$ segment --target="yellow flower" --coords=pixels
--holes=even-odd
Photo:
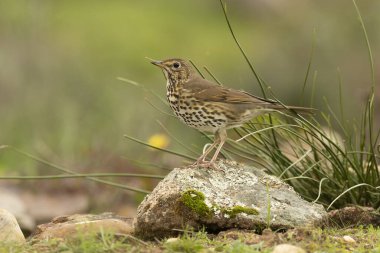
[[[164,134],[153,134],[148,140],[148,144],[154,147],[159,148],[166,148],[169,144],[169,138]]]

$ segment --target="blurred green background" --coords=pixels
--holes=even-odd
[[[142,0],[104,1],[94,0],[82,1],[2,0],[0,5],[0,145],[8,144],[76,170],[85,169],[92,171],[129,171],[129,162],[122,156],[169,166],[182,165],[181,159],[172,160],[163,154],[122,138],[125,133],[147,142],[154,134],[165,133],[156,121],[162,122],[170,131],[190,145],[197,144],[200,150],[205,139],[193,137],[197,132],[185,126],[176,119],[159,112],[145,101],[147,99],[163,110],[170,112],[169,108],[153,95],[140,88],[121,81],[116,78],[123,77],[137,82],[165,97],[165,83],[162,73],[151,65],[145,57],[160,59],[171,57],[181,57],[193,60],[199,67],[206,66],[227,86],[261,95],[259,86],[233,41],[225,22],[219,1],[211,0],[176,1],[172,0],[150,1]],[[341,73],[346,114],[350,117],[360,117],[360,112],[370,88],[370,68],[364,38],[352,1],[345,0],[329,1],[297,0],[289,1],[267,0],[226,0],[228,13],[235,32],[260,75],[284,103],[302,106],[301,91],[305,76],[314,34],[316,43],[311,72],[303,105],[309,105],[313,77],[316,72],[314,106],[323,110],[323,95],[327,98],[334,110],[338,110],[338,67]],[[380,54],[380,0],[359,0],[358,4],[366,25],[375,58]],[[29,159],[3,149],[0,153],[0,171],[34,173],[40,168]],[[169,138],[169,148],[187,152]],[[375,67],[379,69],[378,60]]]

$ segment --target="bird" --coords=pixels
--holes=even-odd
[[[235,128],[240,126],[259,115],[274,111],[294,110],[297,112],[304,112],[308,113],[315,109],[311,108],[292,106],[285,106],[275,101],[259,97],[243,91],[225,87],[203,78],[193,67],[189,61],[178,58],[172,58],[164,60],[155,60],[148,58],[153,65],[157,66],[162,70],[166,80],[166,92],[167,100],[175,115],[185,124],[200,131],[211,132],[214,136],[214,141],[203,153],[196,161],[193,165],[203,167],[216,167],[215,162],[227,138],[227,129]],[[215,147],[216,149],[212,158],[208,161],[206,160],[208,155]]]

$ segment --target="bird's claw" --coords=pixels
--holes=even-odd
[[[217,164],[216,166],[215,162],[214,162],[202,160],[201,161],[197,161],[193,164],[190,166],[194,167],[209,168],[215,169],[218,169]]]

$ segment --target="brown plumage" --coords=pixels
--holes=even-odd
[[[277,110],[287,110],[282,106],[274,101],[257,97],[246,92],[223,87],[205,79],[200,76],[187,61],[180,59],[169,59],[161,61],[152,61],[152,64],[158,66],[162,69],[167,81],[167,99],[176,116],[183,122],[189,126],[199,130],[211,132],[215,134],[215,138],[214,142],[194,164],[207,167],[213,166],[216,159],[227,137],[226,129],[232,128],[240,126],[258,115]],[[290,106],[287,108],[301,112],[309,112],[314,109],[308,108]],[[218,146],[211,160],[207,162],[206,157],[218,144]]]

